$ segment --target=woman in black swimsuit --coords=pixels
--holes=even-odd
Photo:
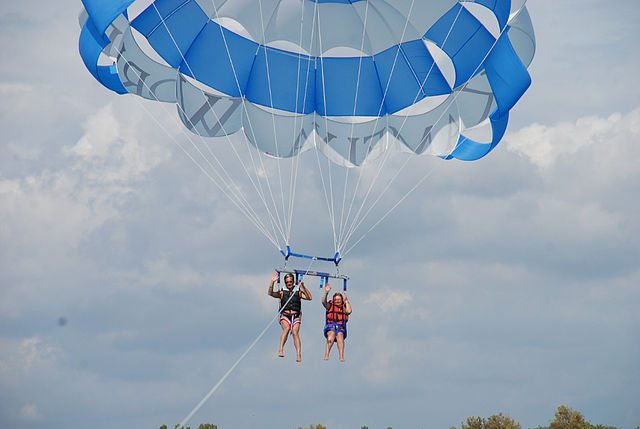
[[[297,355],[296,362],[301,362],[301,342],[299,334],[299,330],[301,322],[301,299],[309,300],[313,299],[310,293],[301,280],[299,283],[299,289],[295,289],[294,278],[293,274],[289,273],[285,275],[284,280],[286,288],[277,292],[273,290],[274,285],[278,278],[278,273],[274,273],[268,291],[268,295],[275,298],[280,299],[280,323],[283,330],[281,335],[278,356],[283,357],[284,353],[283,348],[290,332],[292,333]]]

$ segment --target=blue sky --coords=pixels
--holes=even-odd
[[[342,265],[351,278],[349,296],[354,308],[344,364],[323,361],[322,312],[317,282],[308,281],[315,300],[305,304],[302,330],[303,364],[295,364],[290,343],[284,360],[276,357],[280,329],[274,325],[190,423],[211,422],[222,428],[291,428],[320,422],[330,428],[449,428],[474,415],[508,414],[527,428],[548,424],[561,403],[582,412],[589,421],[631,429],[640,424],[637,388],[640,383],[640,253],[639,188],[640,92],[634,78],[640,73],[640,6],[634,1],[540,1],[527,2],[537,37],[537,53],[531,68],[532,86],[512,112],[508,133],[498,148],[480,162],[466,163],[420,159],[388,193],[398,198],[426,171],[434,171],[430,178],[356,247]],[[86,71],[77,53],[79,1],[5,3],[0,14],[0,48],[5,59],[0,65],[0,242],[0,426],[16,428],[151,428],[179,423],[230,367],[272,318],[277,304],[265,294],[273,268],[283,262],[274,249],[173,143],[181,141],[175,111],[106,92]],[[298,238],[310,247],[325,248],[326,225],[297,226]],[[300,218],[322,211],[322,205],[302,193]],[[169,124],[171,137],[154,125],[152,115]]]

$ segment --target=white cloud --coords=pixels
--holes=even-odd
[[[516,132],[507,134],[505,141],[508,150],[517,153],[530,159],[532,163],[543,169],[553,166],[559,158],[573,155],[582,150],[589,147],[600,156],[607,156],[607,154],[621,149],[620,144],[627,142],[637,142],[640,137],[640,109],[636,109],[625,115],[615,113],[606,118],[602,118],[594,116],[581,118],[573,122],[563,122],[553,125],[534,124],[523,128]]]
[[[38,94],[35,86],[22,83],[4,83],[0,82],[0,98],[6,101],[0,104],[0,111],[3,115],[15,111],[22,111],[29,110],[33,107],[34,97]]]
[[[28,371],[32,369],[32,367],[40,365],[45,362],[54,360],[56,351],[54,347],[48,344],[43,343],[41,339],[37,337],[23,339],[19,348],[20,359],[19,360],[22,371]]]
[[[389,329],[385,326],[381,326],[373,330],[368,337],[370,347],[372,352],[369,356],[369,360],[363,366],[360,372],[363,379],[372,384],[382,384],[387,383],[393,380],[399,368],[393,364],[397,363],[399,358],[398,353],[399,352],[398,345],[389,334]]]
[[[38,421],[43,420],[43,417],[39,410],[37,406],[33,404],[26,404],[21,408],[20,413],[20,418],[24,420],[34,421]]]
[[[20,179],[0,179],[0,198],[7,203],[0,205],[0,217],[3,226],[0,232],[4,241],[13,243],[36,242],[41,246],[41,240],[47,236],[47,242],[74,247],[83,236],[101,226],[106,221],[119,215],[120,206],[133,190],[131,185],[168,158],[170,153],[166,147],[148,142],[143,138],[145,131],[135,128],[136,116],[131,117],[125,112],[115,115],[112,106],[108,105],[89,118],[85,126],[85,133],[74,146],[67,149],[67,159],[72,164],[69,168],[47,169]]]
[[[70,151],[87,161],[97,158],[103,158],[108,155],[111,148],[116,144],[120,134],[120,130],[119,123],[115,116],[111,105],[107,105],[95,114],[88,118],[85,127],[85,134]]]
[[[405,325],[401,322],[395,322],[375,325],[373,324],[362,334],[366,335],[358,341],[362,344],[359,352],[363,352],[362,348],[368,351],[357,356],[363,362],[360,374],[363,380],[372,385],[383,386],[396,389],[401,380],[411,380],[413,376],[412,372],[407,372],[407,364],[417,365],[429,357],[430,352],[426,349],[422,339],[408,338],[403,335],[398,335],[399,330]]]
[[[125,107],[125,112],[120,112],[116,115],[113,105],[109,104],[89,117],[84,127],[85,133],[75,146],[68,149],[69,153],[77,156],[76,170],[86,175],[98,184],[106,185],[119,184],[126,184],[141,177],[155,167],[169,158],[170,153],[167,146],[156,144],[154,136],[149,134],[150,128],[138,125],[143,121],[139,113],[127,112],[128,106],[124,104],[118,106]]]
[[[395,311],[402,307],[406,306],[411,300],[412,296],[410,292],[394,289],[373,292],[364,302],[367,304],[375,304],[384,312]]]
[[[38,378],[54,369],[59,363],[61,352],[59,348],[37,336],[33,336],[20,339],[16,339],[4,337],[0,337],[0,385],[7,386],[18,386],[26,380],[38,379]]]

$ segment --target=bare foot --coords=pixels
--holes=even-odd
[[[298,356],[296,360],[296,362],[301,362],[301,356]]]
[[[278,354],[279,357],[284,357],[284,355],[283,351],[279,351]]]
[[[345,361],[344,357],[340,357],[340,361],[343,362]]]
[[[328,360],[330,358],[328,357],[330,356],[326,355],[324,356],[324,360]]]

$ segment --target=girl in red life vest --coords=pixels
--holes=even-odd
[[[328,282],[325,287],[325,292],[322,299],[322,303],[326,310],[326,322],[324,330],[324,334],[327,340],[326,345],[326,349],[324,359],[328,361],[330,351],[333,345],[337,340],[340,361],[344,363],[344,341],[347,336],[346,324],[348,320],[348,316],[352,311],[350,304],[345,293],[344,297],[341,293],[335,293],[330,301],[327,302],[328,294],[331,288]]]
[[[299,283],[299,290],[294,290],[294,277],[290,272],[284,276],[285,290],[273,291],[274,284],[278,278],[278,273],[274,273],[268,291],[268,295],[275,298],[280,299],[280,323],[283,330],[281,335],[278,356],[284,358],[284,353],[283,349],[290,331],[292,334],[297,355],[296,362],[301,362],[301,342],[299,332],[301,321],[301,299],[309,300],[313,299],[310,293],[301,280]]]

